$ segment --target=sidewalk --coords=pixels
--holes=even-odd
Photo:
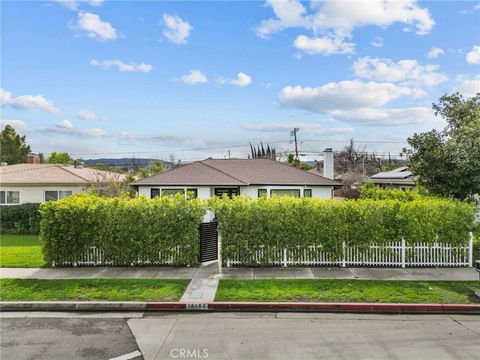
[[[198,284],[190,290],[194,290],[200,287],[198,282],[201,278],[208,279],[251,279],[349,279],[372,280],[478,280],[479,276],[474,268],[408,268],[404,269],[398,268],[328,268],[324,267],[300,268],[291,267],[285,268],[227,268],[219,269],[216,262],[207,266],[189,268],[185,267],[168,267],[146,268],[141,267],[131,268],[112,267],[56,268],[0,268],[0,278],[26,278],[49,279],[83,279],[106,278],[134,278],[157,279],[196,279]]]

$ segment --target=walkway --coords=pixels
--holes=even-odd
[[[140,267],[132,268],[107,267],[73,268],[0,268],[0,278],[27,278],[50,279],[72,279],[115,278],[176,279],[195,279],[199,282],[201,278],[212,279],[329,279],[348,279],[375,280],[478,280],[479,276],[474,268],[408,268],[404,269],[398,268],[329,268],[323,267],[301,268],[227,268],[219,269],[216,262],[208,266],[204,266],[191,268],[187,267],[169,267],[147,268]],[[198,285],[192,286],[191,290],[198,289]]]

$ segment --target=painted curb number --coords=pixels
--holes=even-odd
[[[189,303],[187,304],[186,305],[186,309],[189,310],[208,310],[208,304],[206,303]]]

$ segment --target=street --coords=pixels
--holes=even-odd
[[[18,359],[123,359],[187,359],[401,359],[478,359],[480,355],[480,316],[452,315],[379,315],[357,314],[289,313],[192,313],[188,314],[144,313],[17,313],[2,313],[1,330],[1,360]]]

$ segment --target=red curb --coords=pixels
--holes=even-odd
[[[146,311],[241,311],[264,312],[337,312],[360,313],[413,313],[417,314],[424,313],[426,314],[457,313],[480,314],[480,304],[415,304],[387,303],[299,303],[257,302],[213,302],[193,304],[194,303],[179,303],[149,302],[146,306]]]

